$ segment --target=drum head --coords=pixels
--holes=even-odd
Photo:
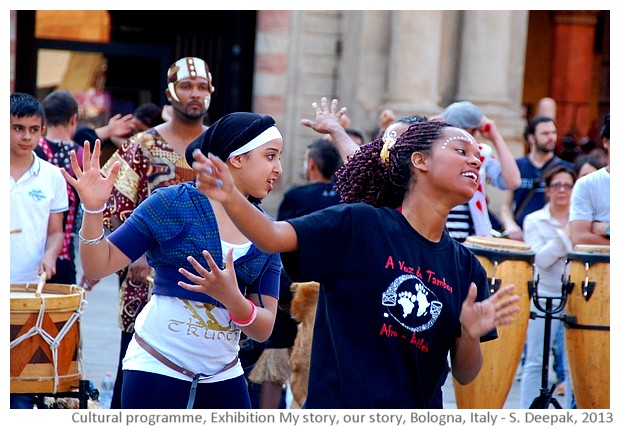
[[[44,299],[45,303],[44,309],[51,311],[77,309],[85,299],[85,293],[84,289],[76,285],[46,283],[43,287],[41,295],[37,297],[35,293],[37,286],[36,284],[10,284],[10,308],[11,312],[38,312]]]
[[[600,263],[605,263],[609,264],[610,260],[610,247],[603,245],[576,245],[573,250],[567,254],[567,259],[571,261],[573,260],[591,264]]]
[[[579,244],[574,246],[573,253],[585,253],[606,254],[610,254],[610,246],[606,245],[587,245]]]
[[[514,252],[531,252],[531,247],[526,243],[521,241],[503,238],[493,237],[470,236],[465,239],[464,244],[470,247],[476,248]]]

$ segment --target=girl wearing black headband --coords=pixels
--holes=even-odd
[[[277,307],[281,261],[278,255],[262,252],[236,228],[219,202],[211,200],[197,190],[194,182],[187,182],[158,189],[139,205],[125,222],[107,237],[103,234],[102,215],[113,184],[121,165],[116,163],[105,178],[99,168],[100,143],[97,139],[92,156],[88,141],[84,145],[83,169],[79,168],[75,153],[71,159],[76,178],[63,171],[65,178],[79,193],[85,213],[79,236],[82,267],[89,277],[98,279],[109,275],[146,253],[149,264],[155,271],[152,298],[136,318],[135,333],[123,361],[124,377],[121,404],[122,408],[142,409],[209,408],[250,409],[248,389],[238,354],[241,332],[259,341],[265,341],[272,331]],[[282,138],[272,117],[249,113],[233,113],[217,121],[188,147],[186,157],[191,161],[193,151],[216,154],[226,160],[238,189],[248,198],[262,199],[271,191],[282,170],[279,157],[282,147]],[[254,209],[263,212],[256,204],[248,203]]]

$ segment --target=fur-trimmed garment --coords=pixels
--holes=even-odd
[[[254,383],[261,384],[265,382],[278,383],[283,384],[287,382],[291,376],[290,353],[290,349],[286,348],[266,348],[261,354],[249,376],[249,380]]]
[[[313,282],[307,282],[303,283],[292,283],[291,288],[293,293],[293,297],[291,305],[291,315],[299,322],[298,331],[290,358],[291,374],[291,378],[290,383],[292,396],[297,406],[301,407],[305,401],[308,389],[308,379],[315,315],[319,290],[319,283]]]

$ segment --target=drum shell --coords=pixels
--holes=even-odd
[[[533,280],[533,267],[535,255],[526,243],[505,239],[474,237],[476,241],[464,243],[476,256],[485,269],[488,277],[501,280],[500,288],[511,283],[515,284],[515,293],[519,298],[517,304],[520,310],[515,316],[515,320],[511,325],[497,327],[498,339],[481,343],[483,362],[480,372],[473,382],[463,386],[455,380],[453,382],[457,407],[461,409],[502,409],[509,394],[517,371],[526,337],[530,309],[529,282]]]
[[[78,316],[59,341],[56,364],[57,383],[54,376],[55,368],[52,349],[40,333],[27,338],[12,347],[10,351],[10,393],[52,393],[76,390],[82,377],[81,370],[81,349],[80,320]],[[11,289],[10,338],[11,342],[20,337],[36,325],[39,312],[43,312],[40,328],[50,336],[57,340],[60,332],[85,302],[83,289],[75,285],[45,284],[40,297],[35,296],[36,285],[12,284]],[[44,309],[40,308],[44,300]]]
[[[610,280],[609,248],[607,250],[593,247],[576,246],[575,251],[568,254],[566,259],[570,264],[569,282],[574,285],[568,294],[565,312],[567,317],[574,316],[576,325],[565,324],[565,345],[575,399],[578,409],[610,409],[610,331],[606,329],[581,329],[579,325],[610,328]],[[588,267],[587,279],[590,286],[594,281],[594,288],[586,300],[587,293],[583,287],[586,277],[586,263]]]

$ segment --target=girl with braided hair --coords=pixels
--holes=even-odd
[[[195,153],[193,167],[197,172],[197,188],[210,198],[219,201],[237,227],[262,250],[269,253],[280,252],[284,268],[293,281],[316,281],[321,283],[315,322],[307,396],[304,408],[428,408],[433,406],[432,397],[441,384],[446,360],[449,354],[453,377],[462,385],[473,381],[482,366],[480,342],[496,338],[498,326],[510,323],[517,310],[513,284],[489,296],[485,270],[472,252],[451,238],[444,227],[450,209],[472,197],[478,185],[480,162],[477,144],[467,132],[442,122],[424,121],[412,124],[397,140],[380,139],[359,148],[337,173],[337,186],[346,203],[286,221],[274,221],[251,205],[236,188],[227,165],[214,155]]]

